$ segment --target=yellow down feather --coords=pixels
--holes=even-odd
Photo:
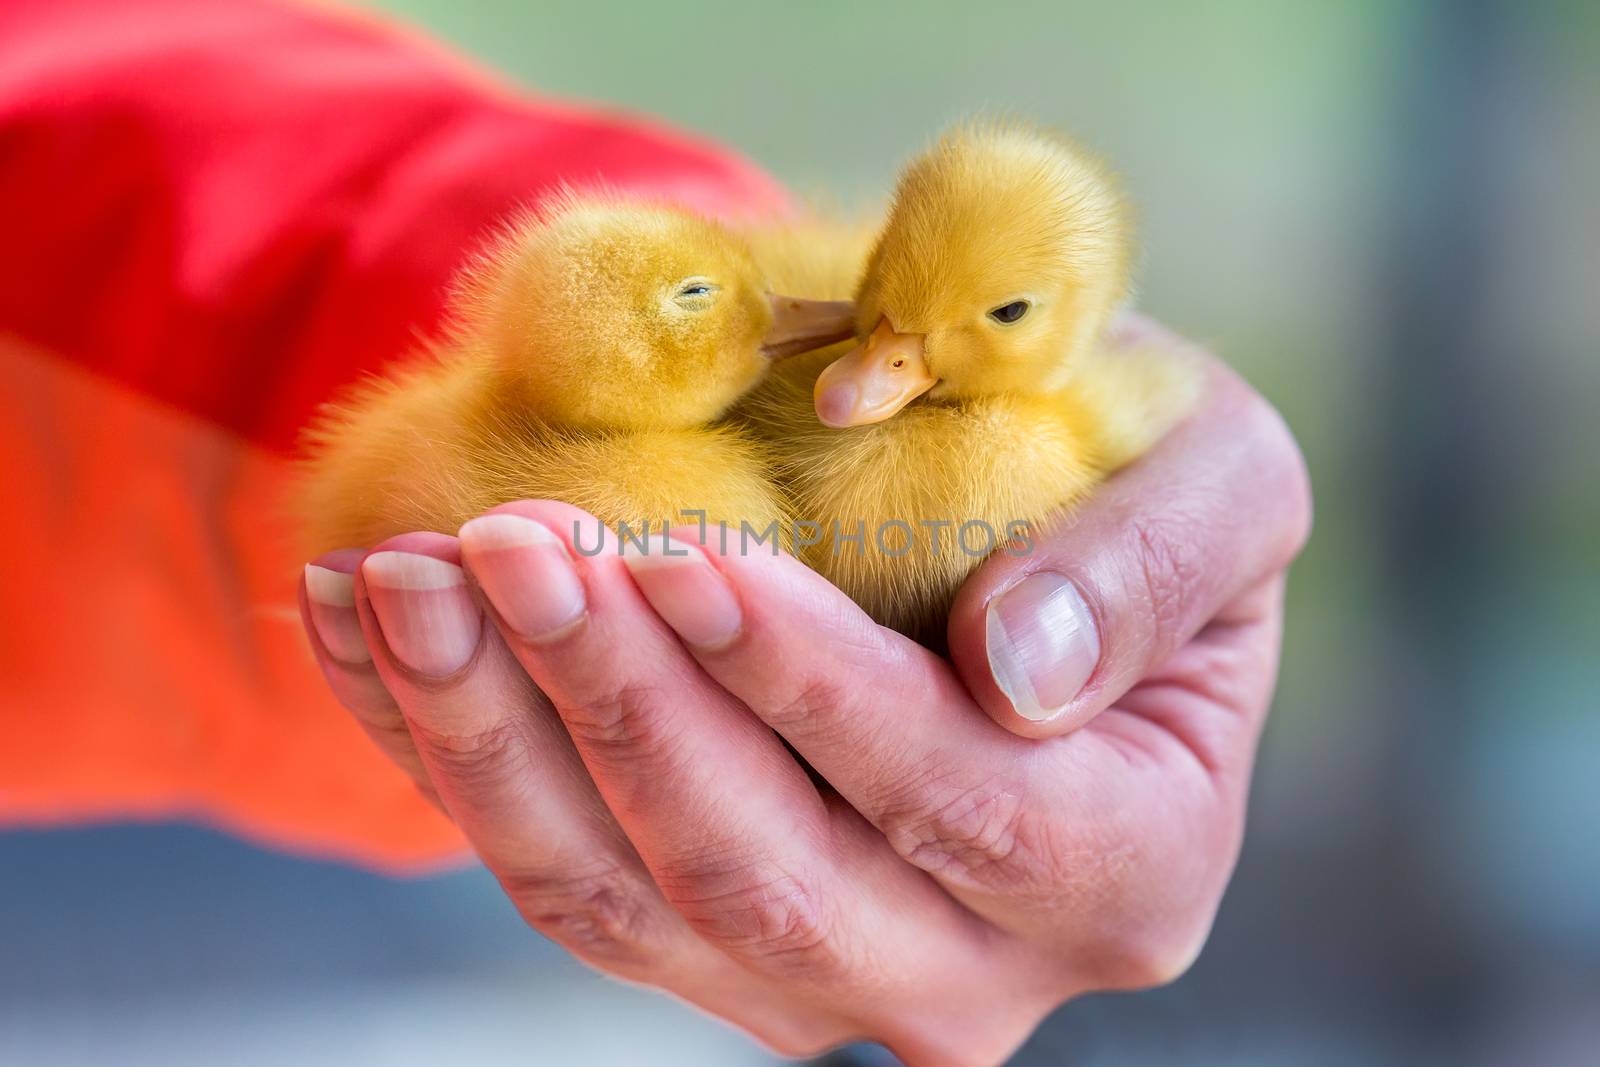
[[[710,522],[785,527],[785,507],[769,479],[767,452],[760,442],[731,425],[712,425],[767,369],[758,346],[773,321],[761,272],[745,241],[718,224],[667,207],[565,197],[541,216],[518,219],[489,251],[465,269],[453,304],[455,323],[445,338],[387,376],[360,384],[325,409],[306,435],[306,457],[296,503],[308,553],[375,544],[397,533],[421,529],[451,533],[488,507],[520,498],[556,498],[583,507],[608,525],[684,524],[683,509],[704,509]]]

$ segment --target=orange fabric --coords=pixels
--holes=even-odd
[[[0,673],[9,706],[0,753],[0,819],[40,825],[87,817],[203,818],[275,846],[402,868],[448,860],[463,848],[459,836],[335,705],[306,646],[293,597],[299,565],[274,514],[282,501],[287,462],[205,422],[19,344],[0,339],[0,394],[19,417],[0,421],[0,462],[10,473],[8,518],[0,524],[8,623],[0,650]]]

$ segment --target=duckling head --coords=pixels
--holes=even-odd
[[[772,360],[853,336],[853,306],[847,301],[811,301],[769,294],[750,251],[733,232],[718,223],[666,206],[566,197],[540,219],[512,228],[463,293],[464,316],[479,345],[495,359],[503,386],[533,414],[553,426],[591,430],[685,429],[715,420],[760,379]]]
[[[884,421],[924,394],[930,402],[953,401],[1004,393],[1047,393],[1063,385],[1077,355],[1093,344],[1128,291],[1129,230],[1125,202],[1107,169],[1068,141],[1020,124],[964,126],[949,133],[902,172],[891,208],[857,292],[857,325],[864,342],[824,370],[814,388],[818,417],[828,426],[843,427]]]

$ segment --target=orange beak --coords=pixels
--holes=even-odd
[[[761,352],[770,359],[779,359],[845,340],[854,335],[854,304],[849,301],[825,301],[796,298],[774,294],[767,294],[773,313],[773,325],[763,340]]]
[[[820,422],[834,429],[877,423],[888,419],[938,382],[928,371],[924,357],[924,335],[896,333],[887,317],[883,317],[865,342],[828,366],[817,379],[814,391],[815,408]]]

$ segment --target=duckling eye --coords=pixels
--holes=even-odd
[[[1029,309],[1030,305],[1026,300],[1018,300],[993,309],[988,313],[990,318],[1002,324],[1011,324],[1021,319]]]
[[[702,278],[691,278],[680,282],[680,288],[676,291],[674,299],[681,301],[692,301],[696,303],[714,295],[721,288],[713,280]]]

